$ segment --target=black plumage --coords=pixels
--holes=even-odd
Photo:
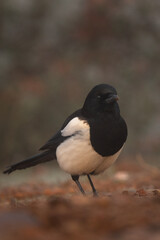
[[[117,102],[118,98],[116,90],[112,86],[105,84],[101,84],[94,87],[89,93],[82,108],[76,111],[67,118],[58,132],[45,144],[39,149],[43,152],[18,163],[12,165],[3,173],[10,173],[19,169],[23,169],[34,166],[38,164],[56,159],[63,170],[71,174],[72,178],[76,183],[83,195],[84,191],[79,181],[79,176],[84,174],[87,175],[95,196],[97,194],[89,174],[98,174],[106,169],[116,160],[127,138],[127,126],[124,120],[121,116],[119,106]]]

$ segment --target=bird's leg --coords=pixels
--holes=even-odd
[[[79,181],[79,175],[71,175],[73,182],[74,180],[82,194],[85,195],[85,193]]]
[[[91,175],[87,174],[88,179],[90,184],[92,188],[93,194],[93,196],[98,196],[98,194],[94,186],[90,176]]]

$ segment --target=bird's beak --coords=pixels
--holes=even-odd
[[[113,95],[112,98],[113,100],[118,101],[119,100],[119,96],[117,95]]]
[[[107,104],[108,103],[111,103],[119,100],[119,99],[118,95],[115,94],[113,95],[109,98],[106,99]]]

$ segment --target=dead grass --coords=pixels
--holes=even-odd
[[[0,192],[0,239],[7,240],[21,239],[25,240],[32,239],[36,240],[65,239],[101,239],[134,240],[141,239],[150,240],[148,239],[156,240],[160,239],[160,170],[151,168],[140,160],[140,164],[134,164],[130,162],[120,164],[115,174],[109,177],[97,178],[93,178],[95,185],[99,192],[99,198],[93,198],[91,193],[90,187],[87,181],[82,184],[87,193],[87,197],[83,197],[78,191],[75,185],[71,180],[59,185],[49,184],[26,183],[22,185],[2,188]]]

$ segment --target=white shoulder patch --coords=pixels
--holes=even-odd
[[[67,124],[63,130],[61,130],[62,137],[63,136],[70,136],[76,133],[77,132],[87,130],[89,129],[89,127],[88,123],[83,120],[81,120],[77,117],[74,118]]]

